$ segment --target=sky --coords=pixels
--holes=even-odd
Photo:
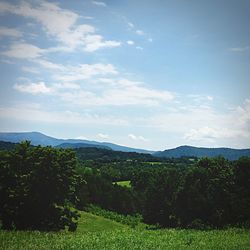
[[[96,1],[92,0],[52,1],[35,0],[31,1],[0,1],[0,132],[17,132],[38,131],[57,138],[75,138],[100,141],[106,141],[132,147],[154,150],[162,150],[183,145],[210,147],[250,148],[250,0],[188,0],[116,0]]]

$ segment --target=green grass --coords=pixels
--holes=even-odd
[[[79,220],[78,221],[77,233],[95,232],[106,231],[110,231],[118,229],[122,229],[126,228],[126,226],[122,224],[112,220],[104,218],[100,216],[95,215],[90,213],[84,212],[80,212],[81,216]]]
[[[142,223],[142,216],[137,214],[138,215],[125,215],[117,213],[112,211],[106,210],[94,205],[89,205],[89,206],[85,208],[85,211],[98,216],[101,216],[101,218],[106,218],[112,221],[112,222],[115,221],[119,223],[127,225],[133,228],[139,228],[141,229],[146,228],[146,224]]]
[[[206,231],[190,230],[179,230],[175,229],[157,230],[152,231],[148,230],[136,230],[129,227],[107,219],[81,211],[81,218],[79,222],[79,227],[75,233],[65,232],[53,233],[29,232],[15,231],[17,232],[0,231],[0,250],[45,250],[49,249],[62,250],[79,250],[83,249],[94,250],[104,249],[111,250],[135,250],[176,249],[195,249],[199,250],[230,249],[245,250],[250,249],[250,230],[235,229]]]
[[[96,250],[101,249],[116,250],[139,249],[143,250],[166,249],[199,249],[203,250],[226,249],[245,250],[250,249],[250,232],[248,231],[233,229],[229,230],[213,231],[177,230],[168,230],[150,231],[142,230],[142,231],[130,229],[128,229],[105,231],[82,233],[51,233],[29,232],[12,232],[0,231],[0,249],[8,250],[15,249],[21,250],[54,249],[70,249],[74,250],[85,249],[91,249]]]
[[[131,188],[131,182],[129,181],[118,181],[118,182],[114,182],[114,184],[117,183],[115,184],[119,185],[123,187],[126,187]]]

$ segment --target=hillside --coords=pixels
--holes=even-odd
[[[101,142],[85,140],[75,139],[60,139],[48,136],[38,132],[30,132],[10,133],[6,133],[0,132],[0,141],[10,142],[17,143],[22,141],[25,140],[31,141],[32,145],[53,146],[58,146],[63,144],[65,148],[65,142],[67,146],[68,147],[72,147],[69,144],[88,144],[88,146],[99,147],[110,148],[113,150],[118,151],[129,152],[148,153],[152,153],[153,151],[132,148],[115,144],[107,142]]]
[[[109,150],[113,150],[111,148],[103,145],[96,145],[85,143],[64,143],[60,144],[54,147],[59,148],[69,148],[73,149],[82,148],[97,148]]]
[[[242,156],[250,156],[250,149],[241,149],[221,148],[205,148],[199,147],[185,146],[181,146],[176,148],[163,151],[154,153],[153,155],[159,157],[171,158],[188,157],[199,157],[197,158],[204,157],[210,157],[223,156],[228,159],[231,160],[236,160]]]

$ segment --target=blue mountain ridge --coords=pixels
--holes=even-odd
[[[69,148],[92,147],[108,149],[116,151],[128,152],[132,152],[152,154],[154,156],[164,158],[194,157],[211,157],[222,156],[230,160],[236,160],[242,156],[246,156],[250,157],[250,149],[244,149],[222,148],[210,148],[200,147],[186,146],[182,146],[175,148],[157,152],[143,149],[137,149],[119,145],[107,142],[101,142],[85,140],[75,139],[60,139],[45,135],[39,132],[30,132],[10,133],[6,133],[0,132],[0,141],[16,143],[26,140],[31,141],[31,144],[36,146],[37,145],[58,147],[63,148]]]

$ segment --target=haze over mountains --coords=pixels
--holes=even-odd
[[[84,147],[94,147],[110,149],[117,151],[129,152],[148,153],[153,153],[153,151],[138,149],[122,146],[116,144],[105,142],[101,142],[93,141],[78,139],[60,139],[48,136],[43,134],[39,132],[23,132],[21,133],[0,133],[0,140],[2,141],[6,141],[16,143],[20,142],[24,140],[28,140],[31,141],[32,145],[36,145],[49,146],[66,148],[69,147],[75,148]]]
[[[16,143],[20,142],[24,140],[29,140],[34,145],[50,146],[62,148],[87,148],[92,147],[117,151],[128,152],[133,152],[151,154],[157,157],[171,158],[188,157],[213,157],[221,155],[230,160],[235,160],[243,156],[250,156],[250,149],[243,149],[221,148],[206,148],[187,146],[181,146],[173,149],[169,149],[162,151],[157,152],[148,150],[131,148],[111,143],[76,139],[60,139],[51,137],[38,132],[26,132],[22,133],[0,133],[0,141]]]

